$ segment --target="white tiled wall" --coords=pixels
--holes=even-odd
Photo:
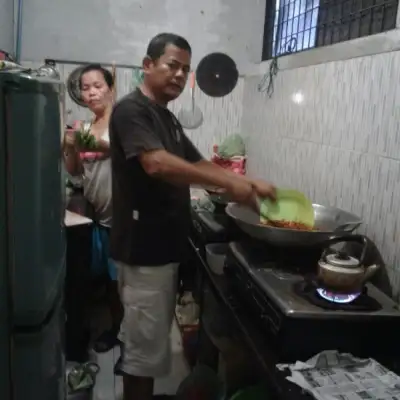
[[[377,244],[384,256],[395,291],[400,292],[400,93],[398,87],[400,80],[400,51],[284,71],[279,72],[274,82],[275,91],[271,99],[256,89],[262,76],[246,78],[244,87],[242,129],[247,136],[248,166],[250,174],[270,179],[280,186],[297,188],[308,194],[317,203],[334,205],[361,215],[365,223],[363,229]]]
[[[200,150],[205,157],[211,156],[212,147],[214,143],[218,143],[226,136],[232,133],[240,133],[240,127],[242,114],[244,79],[240,77],[238,84],[234,91],[228,96],[221,98],[212,98],[207,96],[197,88],[195,95],[196,104],[199,106],[203,113],[203,123],[197,130],[186,130],[188,135]],[[132,83],[133,69],[122,69],[117,69],[117,95],[119,98],[129,93],[132,88]],[[67,123],[79,119],[90,119],[90,113],[87,109],[80,107],[72,101],[68,95],[66,95],[66,109],[69,113],[66,119]],[[170,107],[173,112],[177,113],[181,107],[191,107],[189,91],[187,86],[185,91]],[[62,79],[66,80],[70,73],[78,66],[71,64],[60,64],[56,66],[60,72]],[[24,66],[31,68],[38,68],[42,63],[23,62]]]

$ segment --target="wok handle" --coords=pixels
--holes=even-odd
[[[333,237],[325,242],[326,246],[329,247],[337,243],[348,242],[357,242],[359,243],[363,246],[361,254],[359,261],[359,265],[364,265],[364,262],[366,255],[368,247],[368,242],[367,238],[363,235],[356,235],[348,234],[348,235]],[[322,254],[322,258],[325,262],[326,261],[327,251],[326,249]]]
[[[351,223],[346,223],[338,226],[334,231],[340,231],[351,232],[358,228],[362,223],[363,222],[349,222]]]

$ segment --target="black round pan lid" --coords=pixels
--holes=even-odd
[[[213,97],[222,97],[231,93],[236,86],[239,75],[236,64],[232,58],[223,53],[211,53],[203,58],[198,65],[196,72],[196,78],[198,86],[206,95]]]

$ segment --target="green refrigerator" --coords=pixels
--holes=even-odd
[[[65,251],[64,218],[65,186],[62,178],[61,143],[63,120],[64,85],[61,81],[39,76],[34,71],[0,71],[0,183],[2,192],[0,198],[1,235],[0,240],[0,371],[0,399],[21,400],[61,400],[65,398],[65,383],[64,336],[65,314],[63,310],[63,291],[65,272]]]

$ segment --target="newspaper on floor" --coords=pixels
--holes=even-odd
[[[372,359],[360,359],[355,357],[350,354],[342,354],[335,351],[324,351],[305,362],[298,361],[294,364],[278,364],[277,367],[281,371],[287,368],[291,371],[291,375],[286,378],[310,393],[318,400],[400,400],[400,377],[381,365],[376,361]]]

